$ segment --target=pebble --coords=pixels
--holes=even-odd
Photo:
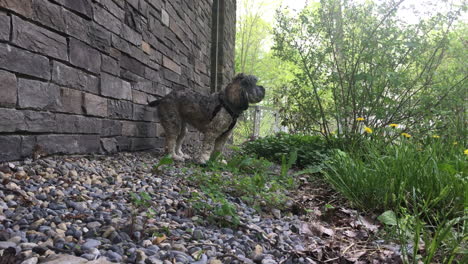
[[[158,178],[151,171],[151,164],[157,164],[154,154],[144,153],[119,153],[114,156],[90,157],[52,157],[15,165],[16,174],[1,171],[0,178],[8,177],[7,192],[0,191],[0,221],[0,246],[0,250],[12,247],[21,252],[21,256],[28,256],[22,264],[57,263],[55,259],[85,263],[92,260],[94,264],[115,263],[160,264],[170,263],[215,264],[228,263],[221,256],[236,254],[243,261],[233,260],[229,263],[252,263],[273,264],[283,260],[285,252],[279,249],[265,249],[263,235],[277,242],[277,247],[285,249],[304,248],[299,232],[291,232],[290,226],[301,226],[297,217],[294,224],[281,217],[281,211],[276,209],[270,210],[274,218],[262,216],[254,209],[233,198],[243,225],[248,227],[239,229],[212,225],[202,215],[184,214],[191,206],[189,193],[196,191],[192,186],[182,186],[181,175],[193,174],[193,169],[170,166],[158,173]],[[137,207],[131,197],[131,193],[145,192],[150,196],[154,211],[149,214],[145,206]],[[53,252],[48,248],[55,248],[78,255],[74,257],[58,252]],[[162,234],[167,236],[163,239],[155,239]],[[212,201],[204,201],[213,206],[217,205]]]

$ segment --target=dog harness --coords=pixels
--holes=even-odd
[[[230,125],[228,129],[224,132],[221,134],[224,135],[234,128],[237,122],[237,120],[240,114],[233,111],[226,103],[222,98],[220,93],[220,95],[218,96],[219,102],[219,103],[215,108],[212,114],[211,120],[215,119],[214,118],[223,107],[228,113],[229,113],[233,120]]]

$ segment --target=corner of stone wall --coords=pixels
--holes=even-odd
[[[127,1],[55,0],[1,0],[0,5],[0,161],[17,160],[32,156],[34,151],[41,149],[48,154],[71,154],[143,150],[163,147],[163,139],[160,133],[155,109],[147,106],[148,102],[165,95],[174,89],[193,89],[206,92],[210,86],[210,57],[212,0],[190,0],[174,1],[152,0]],[[230,11],[230,18],[235,20],[235,10]],[[233,69],[233,61],[226,66]]]

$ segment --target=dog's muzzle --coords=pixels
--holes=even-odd
[[[263,86],[256,86],[256,87],[246,93],[249,103],[257,103],[264,99],[265,95],[265,90]]]

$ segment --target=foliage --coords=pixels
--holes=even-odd
[[[270,48],[272,41],[271,35],[272,31],[272,22],[267,20],[264,16],[268,10],[274,10],[280,1],[274,0],[243,0],[237,1],[238,11],[236,33],[235,72],[240,73],[252,74],[257,76],[263,86],[267,88],[266,97],[260,105],[273,107],[275,103],[272,99],[279,88],[287,85],[294,77],[295,67],[292,63],[282,60],[274,55]],[[253,134],[254,111],[246,111],[239,120],[234,130],[234,142],[241,143],[250,138]],[[263,116],[260,129],[260,135],[267,135],[271,133],[275,118],[270,115]]]
[[[314,132],[323,134],[329,140],[332,136],[332,132],[336,130],[338,136],[353,141],[362,129],[359,125],[358,117],[365,118],[372,127],[385,127],[392,122],[398,122],[407,129],[425,131],[434,127],[444,127],[452,120],[461,128],[460,114],[466,105],[462,102],[466,97],[465,89],[467,82],[466,66],[467,54],[463,46],[463,41],[454,30],[455,21],[462,15],[464,7],[454,7],[445,13],[440,12],[415,24],[407,24],[396,14],[402,1],[384,1],[380,2],[366,1],[331,0],[311,4],[297,15],[290,14],[287,10],[278,11],[277,24],[274,30],[274,46],[275,54],[285,61],[291,62],[299,68],[293,81],[281,91],[280,95],[276,100],[282,107],[281,111],[284,124],[292,131],[306,133]],[[458,30],[466,32],[466,27],[462,22]],[[456,99],[460,104],[453,103],[452,99]],[[454,130],[460,135],[464,131]]]
[[[168,155],[165,156],[159,160],[159,162],[153,166],[153,171],[154,173],[158,173],[159,172],[161,167],[165,165],[170,165],[174,163],[173,158]]]
[[[281,163],[284,156],[297,150],[297,159],[296,166],[303,167],[320,166],[327,157],[329,150],[326,142],[323,137],[306,135],[292,135],[284,133],[279,133],[273,136],[269,136],[253,141],[248,142],[243,145],[243,151],[248,154],[252,154],[279,163]]]
[[[133,235],[134,228],[135,230],[136,220],[137,216],[143,211],[146,218],[146,219],[150,219],[154,217],[156,215],[156,211],[153,208],[152,199],[150,195],[146,192],[141,192],[137,193],[130,193],[131,201],[134,207],[132,211],[131,217],[130,230],[132,231],[129,233]],[[143,224],[146,225],[146,221],[143,221]]]
[[[193,193],[190,201],[194,209],[199,213],[208,217],[213,223],[217,223],[221,225],[232,225],[236,226],[240,221],[235,205],[229,200],[236,196],[246,203],[260,210],[263,208],[282,208],[286,200],[286,191],[296,186],[294,178],[286,172],[294,163],[294,154],[290,154],[281,170],[282,171],[279,175],[273,172],[273,164],[265,159],[258,159],[250,156],[236,155],[226,164],[214,161],[211,161],[206,168],[198,171],[189,177],[190,182],[200,187],[202,191],[201,193]]]
[[[379,218],[394,235],[406,251],[407,263],[410,259],[423,258],[425,263],[432,262],[437,253],[446,252],[446,260],[454,258],[467,248],[465,235],[468,227],[466,223],[468,203],[468,164],[461,144],[454,145],[453,139],[436,136],[419,138],[414,135],[408,138],[403,135],[394,140],[390,133],[392,129],[376,129],[372,135],[362,136],[361,147],[347,152],[335,150],[330,160],[326,161],[326,168],[323,172],[325,179],[329,182],[355,205],[361,209],[376,211],[386,211]],[[419,240],[422,236],[426,246],[426,253],[422,256],[418,250]]]

